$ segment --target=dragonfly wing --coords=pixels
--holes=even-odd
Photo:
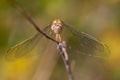
[[[22,42],[21,42],[14,46],[8,49],[7,53],[6,54],[6,58],[9,59],[15,59],[29,55],[33,54],[34,53],[35,54],[36,52],[37,54],[40,49],[38,49],[42,44],[43,43],[39,40],[44,39],[42,38],[43,34],[42,36],[39,32],[37,34],[31,37],[26,40],[25,40]],[[50,26],[46,26],[43,30],[45,32],[47,32],[49,27]]]
[[[77,44],[79,49],[76,50],[80,50],[79,51],[82,55],[86,55],[95,57],[98,58],[96,57],[100,58],[104,56],[104,57],[109,55],[110,52],[107,46],[99,41],[94,37],[93,36],[83,32],[80,32],[76,30],[71,26],[67,24],[64,23],[64,25],[65,25],[67,29],[69,29],[70,32],[68,33],[72,35],[71,39],[69,40],[67,41],[70,42],[70,43],[67,44],[69,45],[71,42],[70,41],[72,40],[72,43],[76,44],[76,46]],[[72,33],[73,34],[70,33],[71,31]],[[73,46],[68,46],[70,47],[71,47]],[[101,54],[102,53],[104,54]]]

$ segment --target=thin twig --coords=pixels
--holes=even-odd
[[[46,34],[39,28],[35,22],[31,17],[29,13],[28,15],[28,12],[18,3],[14,0],[12,0],[8,1],[11,3],[11,7],[12,5],[15,9],[16,7],[16,9],[20,14],[21,12],[21,15],[27,19],[35,28],[35,29],[43,35],[48,39],[53,41],[54,42],[58,44],[59,42],[54,39],[50,37]],[[10,2],[10,1],[11,1],[12,2]],[[51,24],[50,23],[50,25],[51,25]]]

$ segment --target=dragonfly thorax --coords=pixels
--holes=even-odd
[[[60,34],[62,31],[62,22],[58,19],[57,19],[53,21],[51,27],[51,28],[55,34]]]

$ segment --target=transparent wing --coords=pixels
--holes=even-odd
[[[94,37],[88,34],[83,32],[79,32],[76,30],[71,26],[64,23],[64,25],[65,25],[68,30],[69,28],[69,34],[71,34],[70,38],[69,39],[67,45],[68,43],[69,48],[67,49],[71,50],[69,49],[79,48],[77,49],[76,49],[78,53],[82,54],[88,56],[86,55],[90,56],[101,58],[109,55],[110,52],[107,46],[99,41]],[[70,45],[74,45],[73,44],[77,46],[75,47],[74,47]]]
[[[26,41],[21,42],[14,46],[8,49],[8,50],[6,54],[6,58],[8,59],[12,59],[10,60],[15,59],[22,57],[30,55],[34,53],[35,55],[36,53],[39,54],[37,53],[41,54],[38,52],[44,48],[40,47],[40,45],[41,47],[43,42],[40,42],[42,41],[40,40],[45,41],[42,37],[44,35],[42,35],[38,32],[37,34],[33,36],[28,39],[24,40]],[[48,27],[49,29],[49,25],[47,26],[43,29],[44,32],[48,32],[49,31]]]
[[[67,50],[69,58],[70,63],[74,77],[74,80],[97,80],[95,79],[100,80],[106,80],[107,72],[105,66],[105,60],[109,54],[109,50],[105,45],[100,42],[95,38],[90,35],[89,35],[85,33],[76,31],[74,28],[67,25],[63,25],[66,26],[63,30],[62,39],[66,41]],[[62,76],[62,80],[66,80],[68,79],[67,76],[66,72],[62,70],[65,70],[64,64],[60,62],[63,60],[60,59],[57,64],[55,69],[54,69],[52,77],[51,75],[51,80],[61,80],[61,76]],[[58,77],[54,76],[54,73],[59,76],[56,76]]]

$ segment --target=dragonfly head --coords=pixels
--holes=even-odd
[[[55,19],[52,23],[51,28],[55,34],[60,34],[62,31],[62,21],[59,19]]]

